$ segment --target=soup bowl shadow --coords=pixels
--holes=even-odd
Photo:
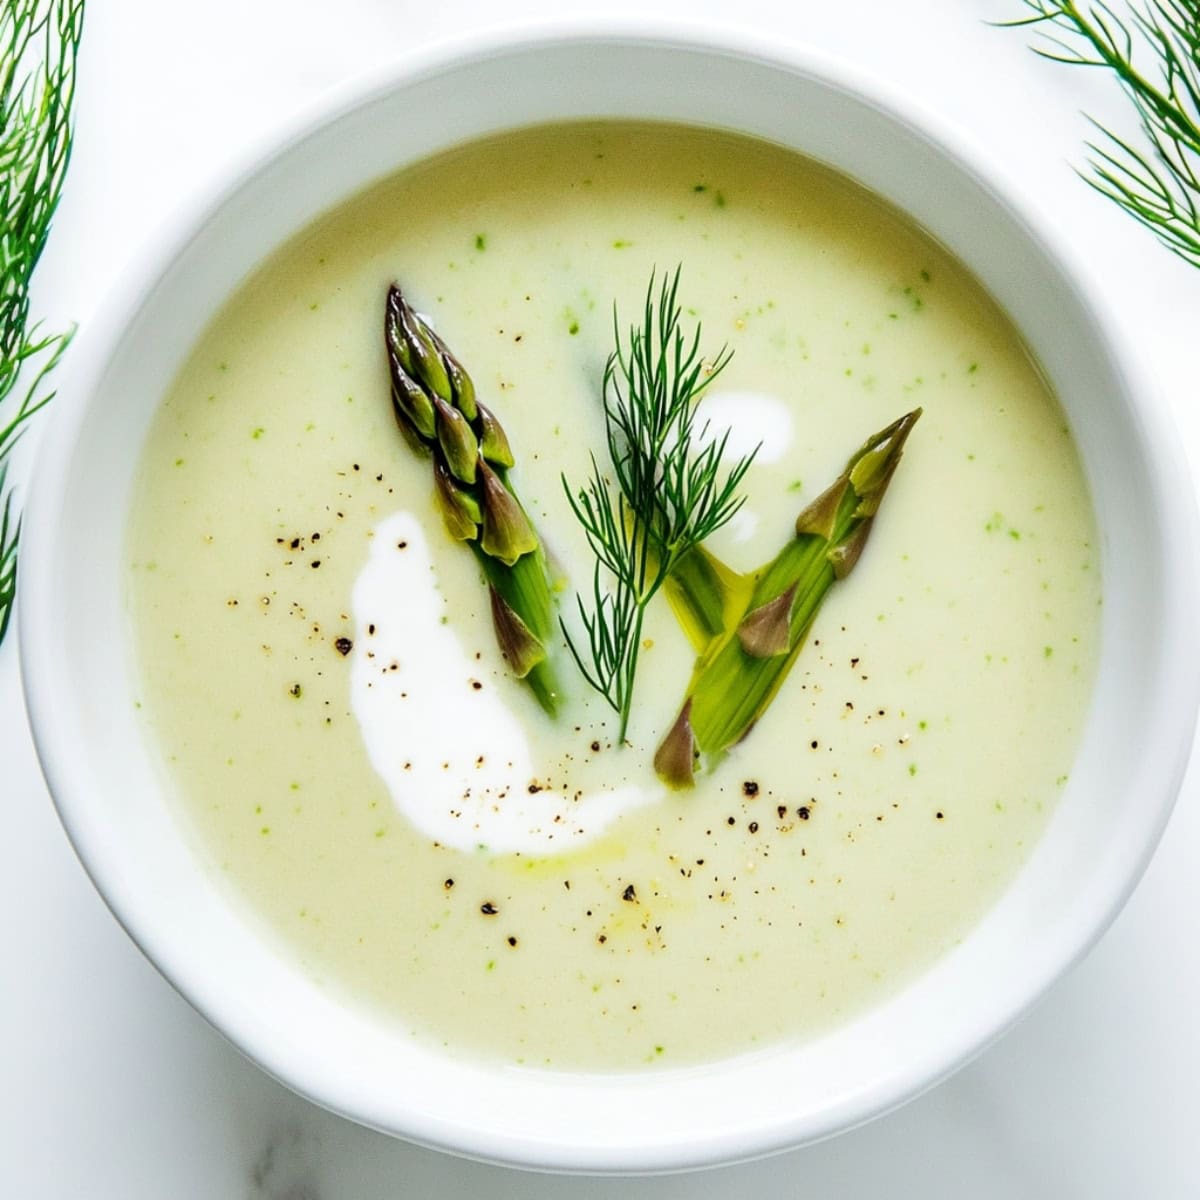
[[[545,30],[480,36],[424,52],[321,103],[149,246],[141,264],[78,340],[39,464],[23,538],[20,636],[28,706],[43,769],[67,832],[97,888],[131,937],[198,1011],[265,1070],[314,1102],[387,1133],[474,1158],[546,1170],[628,1173],[675,1170],[754,1157],[824,1138],[890,1110],[959,1068],[1016,1020],[1099,936],[1132,890],[1162,832],[1185,768],[1196,711],[1197,578],[1192,490],[1163,408],[1140,378],[1128,349],[1048,230],[954,130],[841,63],[723,32],[578,23]],[[1014,883],[969,937],[901,993],[823,1037],[689,1069],[627,1074],[554,1073],[500,1066],[426,1048],[321,988],[240,913],[179,829],[137,717],[123,567],[134,466],[156,407],[202,327],[257,263],[315,217],[403,166],[466,140],[551,120],[606,117],[665,120],[740,132],[793,148],[830,165],[891,201],[951,250],[985,285],[1024,335],[1065,408],[1086,470],[1101,538],[1104,597],[1101,658],[1089,719],[1071,778],[1048,829]]]

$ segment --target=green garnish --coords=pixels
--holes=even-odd
[[[398,422],[416,448],[431,454],[436,497],[450,536],[466,542],[475,554],[487,582],[496,637],[511,673],[527,683],[543,708],[553,716],[561,694],[549,651],[555,631],[553,598],[545,551],[507,476],[515,458],[500,422],[477,398],[471,378],[433,329],[406,302],[395,284],[388,292],[385,316],[385,338],[391,375],[393,407]]]
[[[773,700],[796,659],[829,587],[849,574],[861,555],[874,517],[902,454],[904,444],[921,411],[916,409],[870,438],[850,459],[840,477],[798,516],[795,536],[766,567],[753,575],[753,588],[738,619],[700,655],[678,717],[658,749],[653,763],[659,776],[673,788],[691,787],[697,766],[711,767],[748,733]]]
[[[37,323],[30,325],[29,290],[32,275],[43,251],[62,188],[72,143],[70,112],[74,94],[75,67],[82,26],[83,0],[55,0],[47,6],[39,0],[6,0],[0,10],[0,641],[7,631],[15,595],[20,521],[7,479],[10,454],[30,418],[54,397],[45,384],[71,338],[71,331],[47,335]],[[22,393],[14,398],[19,379],[33,377]]]
[[[590,609],[581,596],[577,603],[587,642],[579,646],[563,623],[568,645],[584,677],[620,717],[618,740],[624,740],[630,714],[646,608],[666,580],[687,560],[704,572],[706,561],[692,557],[703,541],[735,515],[743,502],[736,492],[753,458],[752,454],[723,469],[728,433],[697,449],[697,401],[732,357],[725,348],[709,363],[701,357],[699,325],[689,342],[680,326],[681,309],[677,302],[679,269],[657,289],[653,275],[647,290],[641,327],[632,327],[625,341],[614,313],[616,347],[606,362],[602,391],[609,463],[604,468],[592,456],[592,477],[578,492],[562,479],[568,499],[595,556]]]
[[[761,570],[739,575],[710,553],[702,543],[732,518],[744,502],[738,491],[757,451],[724,465],[729,433],[710,439],[707,424],[697,425],[698,401],[732,357],[726,348],[709,361],[700,356],[700,326],[688,337],[680,327],[679,269],[658,287],[652,275],[640,324],[623,337],[619,325],[602,380],[607,467],[592,456],[591,478],[576,492],[563,477],[564,491],[594,556],[590,607],[582,596],[576,599],[586,643],[559,622],[581,674],[620,717],[618,741],[624,741],[631,712],[646,608],[662,589],[699,657],[679,716],[654,757],[655,771],[674,788],[691,785],[697,765],[711,766],[748,733],[781,688],[830,586],[851,573],[920,408],[871,437],[850,459],[842,475],[798,516],[795,537]],[[387,299],[385,330],[396,419],[416,448],[432,456],[436,497],[450,534],[470,544],[489,584],[496,637],[513,673],[526,680],[551,715],[560,695],[549,654],[554,634],[554,606],[544,547],[507,479],[513,452],[496,418],[477,400],[471,379],[441,339],[392,286]]]
[[[1139,7],[1131,5],[1131,18],[1124,22],[1107,3],[1083,5],[1066,0],[1023,0],[1034,16],[1006,23],[1013,26],[1044,25],[1065,35],[1049,32],[1039,54],[1056,62],[1109,69],[1117,76],[1136,109],[1149,149],[1142,150],[1094,121],[1103,143],[1090,143],[1092,176],[1087,181],[1156,235],[1163,244],[1186,261],[1200,267],[1200,4],[1195,0],[1148,0]],[[1148,71],[1140,64],[1143,55],[1153,64]]]

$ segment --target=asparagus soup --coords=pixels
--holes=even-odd
[[[322,219],[266,261],[214,317],[163,402],[143,452],[129,532],[129,600],[147,734],[160,749],[169,790],[199,849],[254,919],[346,1003],[371,1005],[417,1037],[459,1051],[537,1067],[613,1069],[691,1064],[819,1033],[895,991],[964,936],[1018,871],[1063,790],[1084,720],[1097,652],[1100,580],[1088,492],[1063,413],[1011,324],[955,259],[877,198],[815,163],[749,138],[670,126],[610,123],[543,127],[468,145],[400,173]],[[694,359],[696,390],[657,452],[715,468],[701,506],[731,483],[713,532],[638,610],[606,697],[602,632],[618,629],[617,578],[597,558],[587,499],[613,502],[609,545],[661,567],[666,540],[619,499],[622,450],[609,451],[614,396],[636,407],[638,378],[623,371],[672,318]],[[689,485],[667,471],[645,492],[658,511]]]

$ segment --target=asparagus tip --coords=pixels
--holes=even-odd
[[[697,756],[695,738],[690,719],[692,701],[689,696],[673,725],[656,752],[653,762],[654,768],[660,779],[671,788],[679,790],[694,786],[694,768]]]
[[[753,658],[767,658],[786,653],[790,650],[790,628],[792,607],[798,586],[794,583],[782,593],[747,614],[737,628],[737,635],[744,651]]]
[[[546,653],[544,645],[530,630],[522,618],[494,587],[489,586],[493,625],[498,645],[510,671],[518,678],[523,678],[540,662],[545,661]]]
[[[520,504],[481,455],[478,459],[478,470],[482,485],[481,494],[483,516],[481,546],[486,553],[511,566],[523,555],[536,550],[539,544],[538,537]]]

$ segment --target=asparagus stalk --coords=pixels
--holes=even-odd
[[[795,537],[754,578],[753,589],[739,617],[700,654],[680,713],[655,754],[655,769],[664,782],[677,789],[693,785],[696,767],[714,767],[729,749],[744,738],[777,694],[801,649],[825,595],[836,580],[844,579],[856,564],[865,545],[874,516],[901,457],[905,442],[921,411],[917,408],[873,436],[851,457],[839,478],[797,517]],[[688,607],[693,617],[706,606],[693,600]]]
[[[554,715],[561,693],[550,651],[556,627],[551,583],[544,548],[507,475],[515,461],[507,438],[497,418],[476,397],[472,380],[439,336],[406,302],[398,286],[390,286],[385,310],[385,337],[391,376],[393,406],[397,422],[416,447],[432,457],[434,492],[449,534],[471,546],[487,581],[496,640],[511,672],[526,682],[547,714]]]

